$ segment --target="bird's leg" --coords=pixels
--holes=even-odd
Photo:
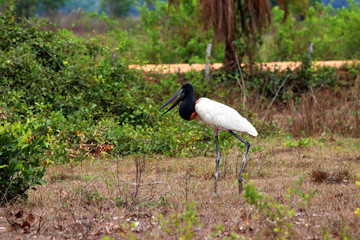
[[[218,142],[218,136],[215,136],[216,148],[216,164],[215,179],[215,187],[214,194],[217,195],[217,189],[218,175],[218,171],[220,159],[220,156]]]
[[[239,187],[239,192],[241,192],[241,187],[242,181],[246,183],[244,179],[241,177],[243,176],[241,176],[244,170],[246,162],[246,158],[251,145],[250,144],[250,143],[245,140],[232,131],[230,131],[230,133],[246,145],[246,149],[245,154],[243,160],[243,161],[239,175],[238,181]]]

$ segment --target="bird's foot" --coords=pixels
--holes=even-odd
[[[246,181],[240,176],[238,180],[239,195],[241,195],[243,190],[243,181],[246,185]]]
[[[243,186],[242,182],[239,182],[238,185],[239,191],[239,195],[241,195],[243,190]]]
[[[240,176],[238,179],[238,183],[241,184],[239,183],[244,182],[246,185],[246,181]]]

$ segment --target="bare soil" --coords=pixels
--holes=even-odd
[[[235,148],[227,156],[223,152],[220,167],[220,180],[218,185],[219,195],[213,196],[215,160],[214,149],[210,149],[206,156],[187,158],[179,158],[160,156],[148,156],[117,158],[109,156],[90,158],[82,163],[56,166],[49,166],[46,175],[47,184],[29,192],[30,196],[28,201],[5,206],[0,211],[0,239],[100,239],[106,236],[117,239],[176,239],[190,237],[197,239],[236,239],[242,237],[248,239],[272,239],[284,236],[290,239],[319,239],[328,237],[336,239],[360,239],[360,218],[354,214],[356,207],[360,207],[359,188],[355,185],[356,174],[360,172],[360,141],[357,139],[329,136],[310,140],[310,145],[303,147],[290,147],[289,140],[281,137],[263,139],[259,138],[252,138],[252,147],[259,150],[250,153],[245,171],[248,184],[252,181],[258,191],[271,198],[270,202],[274,204],[274,211],[282,204],[295,211],[294,216],[288,216],[286,212],[277,219],[271,219],[270,215],[260,211],[258,206],[248,203],[243,195],[239,195],[236,181],[243,154],[242,150]],[[315,190],[315,196],[306,204],[304,193],[308,194]],[[196,202],[192,212],[185,207],[192,202]],[[303,183],[297,188],[293,184],[303,177]],[[289,199],[289,189],[298,189]]]
[[[141,65],[133,65],[129,65],[130,68],[141,70],[141,69],[147,72],[155,72],[172,73],[176,73],[180,72],[180,73],[192,71],[201,71],[205,69],[205,64],[169,64],[157,65],[153,64]],[[287,69],[288,67],[293,70],[301,65],[301,62],[266,62],[258,65],[263,68],[273,71],[274,69],[283,70]],[[343,65],[356,63],[356,61],[314,61],[313,64],[314,67],[319,67],[326,66],[339,68]],[[215,70],[223,67],[223,63],[215,63],[211,65],[211,69]]]

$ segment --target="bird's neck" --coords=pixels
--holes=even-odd
[[[195,112],[195,100],[194,93],[192,92],[190,92],[185,98],[182,102],[179,108],[179,113],[182,118],[189,121],[193,119],[191,119],[192,116]]]

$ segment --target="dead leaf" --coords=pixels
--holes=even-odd
[[[17,229],[21,227],[22,226],[18,223],[16,222],[12,222],[14,223],[11,223],[11,227],[14,229]]]
[[[12,228],[0,227],[0,233],[2,233],[9,232],[13,230]]]
[[[61,188],[60,187],[59,192],[61,194],[61,198],[62,196],[63,198],[67,197],[68,194]]]
[[[15,215],[16,218],[21,218],[23,215],[23,210],[19,210]]]
[[[25,227],[30,228],[31,227],[30,223],[27,221],[23,221],[22,225],[20,226],[23,228],[27,228]]]
[[[22,229],[23,234],[24,233],[29,233],[30,227],[26,226]]]
[[[31,224],[33,224],[35,222],[35,218],[33,214],[30,213],[28,216],[27,221]]]

